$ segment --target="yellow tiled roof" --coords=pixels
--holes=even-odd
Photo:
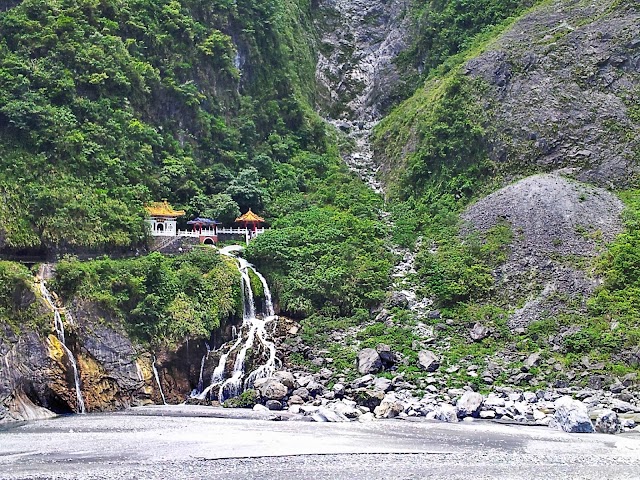
[[[234,220],[237,222],[254,222],[256,223],[261,222],[265,222],[265,220],[261,217],[257,215],[250,209],[247,212]]]
[[[185,210],[174,210],[172,206],[165,200],[161,202],[153,202],[144,207],[151,216],[173,217],[177,217],[185,215]]]

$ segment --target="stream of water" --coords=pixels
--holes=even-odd
[[[57,306],[52,296],[45,283],[44,276],[41,271],[38,277],[40,281],[40,290],[43,298],[48,306],[52,311],[54,315],[54,330],[59,341],[67,357],[69,365],[72,369],[74,378],[74,383],[76,398],[76,413],[84,414],[86,410],[84,399],[82,394],[79,373],[77,363],[75,357],[66,344],[65,332],[65,328],[61,313],[62,309]],[[71,317],[67,312],[63,310],[65,317],[70,321]]]
[[[166,399],[163,391],[158,372],[156,366],[156,358],[154,355],[153,359],[152,366],[153,373],[164,405],[167,405]]]

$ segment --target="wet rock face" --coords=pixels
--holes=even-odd
[[[69,413],[73,411],[69,405],[71,396],[59,395],[55,390],[56,384],[55,379],[52,375],[55,371],[55,364],[49,356],[47,345],[47,339],[38,335],[34,332],[24,329],[18,336],[7,326],[3,325],[0,337],[0,356],[5,360],[0,363],[0,423],[8,421],[30,420],[49,417],[52,411],[58,413]]]
[[[73,322],[67,322],[66,344],[77,360],[81,389],[88,412],[99,411],[111,411],[151,403],[161,403],[161,396],[151,370],[153,356],[131,342],[119,321],[90,302],[77,302],[68,307]],[[46,332],[37,333],[24,326],[18,334],[5,325],[0,325],[0,396],[0,422],[44,418],[54,413],[71,413],[77,411],[77,400],[73,375],[67,355],[57,337]],[[157,365],[167,400],[174,403],[182,402],[197,378],[195,367],[202,355],[197,345],[193,345],[190,350],[185,345],[174,351],[158,351]],[[37,298],[33,295],[23,300],[28,304]],[[43,305],[42,312],[43,316],[52,315]]]
[[[124,331],[119,321],[89,302],[77,302],[70,309],[76,322],[77,354],[83,393],[86,398],[88,411],[105,411],[116,410],[142,404],[150,403],[153,383],[150,366],[152,359],[146,355],[138,356],[143,353],[134,346]]]

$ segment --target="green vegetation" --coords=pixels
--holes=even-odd
[[[403,65],[410,65],[427,75],[434,69],[444,64],[448,64],[461,52],[472,49],[478,44],[478,37],[510,19],[517,17],[530,7],[540,2],[540,0],[422,0],[414,2],[413,14],[414,19],[414,44],[402,54],[399,61]]]
[[[274,222],[274,228],[253,240],[247,251],[248,258],[256,263],[270,280],[284,313],[295,316],[308,316],[315,312],[327,318],[350,317],[359,309],[368,309],[378,304],[384,297],[390,265],[389,254],[385,251],[383,242],[384,228],[369,215],[358,216],[328,207],[315,207],[292,212]],[[361,204],[353,208],[362,208]]]
[[[24,253],[105,252],[130,251],[146,244],[143,204],[164,197],[190,215],[213,217],[228,222],[251,206],[279,229],[260,238],[250,252],[251,259],[273,280],[285,311],[301,315],[326,304],[328,316],[350,316],[355,308],[369,308],[383,296],[390,263],[382,247],[383,233],[375,222],[380,200],[357,181],[343,164],[322,120],[312,111],[315,66],[308,0],[230,1],[173,0],[121,2],[113,0],[27,0],[0,15],[0,168],[5,172],[0,183],[0,251]],[[103,261],[92,264],[62,263],[60,271],[64,299],[78,292],[67,285],[70,274],[91,273],[93,284],[104,286],[104,302],[122,314],[135,309],[128,320],[132,331],[143,339],[178,338],[198,309],[178,289],[170,288],[173,304],[150,297],[139,304],[134,286],[127,287],[127,300],[111,292],[112,270],[127,270],[129,263]],[[166,272],[176,261],[152,256],[147,260],[132,260],[130,265],[147,262]],[[221,316],[210,311],[193,330],[199,334]],[[293,255],[286,263],[273,260],[287,254],[290,247]],[[148,284],[144,295],[151,295],[156,287]],[[261,295],[259,282],[253,282],[256,295]],[[169,316],[181,327],[168,325]],[[91,294],[99,299],[100,289]]]
[[[466,237],[464,242],[460,241],[454,233],[450,236],[443,238],[437,243],[435,252],[422,250],[417,258],[418,276],[423,286],[423,292],[425,296],[438,298],[441,306],[450,307],[462,302],[481,299],[487,296],[493,287],[494,281],[491,270],[506,260],[508,252],[508,246],[513,238],[510,226],[503,222],[482,235],[475,233]]]
[[[21,328],[26,326],[40,331],[49,319],[40,309],[33,290],[33,277],[27,268],[17,263],[0,261],[0,325],[7,326],[15,333],[19,333]],[[0,329],[0,338],[6,333]]]
[[[239,209],[262,207],[283,180],[300,179],[290,187],[304,191],[300,170],[285,162],[299,151],[320,151],[324,149],[324,126],[307,105],[314,64],[307,39],[307,3],[290,0],[255,1],[137,0],[133,2],[65,0],[27,0],[0,15],[0,167],[4,174],[0,181],[2,248],[17,251],[71,251],[82,249],[110,251],[144,244],[143,203],[164,198],[195,213],[215,213],[228,220]],[[233,63],[237,57],[251,67],[244,78]]]
[[[598,262],[597,273],[605,277],[605,281],[588,303],[589,311],[591,315],[589,328],[581,335],[588,336],[591,351],[614,354],[621,349],[634,347],[640,344],[640,193],[637,189],[620,193],[627,207],[624,213],[626,232],[618,236]]]
[[[223,406],[227,408],[253,408],[259,401],[259,394],[256,390],[250,389],[243,392],[237,397],[229,399],[224,402]]]
[[[165,257],[156,253],[141,258],[122,260],[105,259],[89,262],[81,262],[73,259],[61,261],[57,266],[54,288],[63,299],[79,298],[93,301],[122,321],[129,334],[138,340],[154,344],[176,344],[188,337],[209,337],[211,331],[230,316],[241,315],[242,303],[239,274],[233,260],[222,257],[210,249],[202,249],[177,257]]]

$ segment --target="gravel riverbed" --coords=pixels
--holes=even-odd
[[[227,479],[296,478],[372,479],[383,478],[550,478],[609,478],[640,478],[640,435],[633,433],[613,436],[596,434],[568,434],[542,427],[526,427],[477,421],[449,424],[422,420],[385,420],[366,423],[317,423],[268,420],[256,412],[188,406],[139,407],[123,413],[70,416],[22,424],[0,431],[0,479],[128,479],[207,478],[213,475]]]

